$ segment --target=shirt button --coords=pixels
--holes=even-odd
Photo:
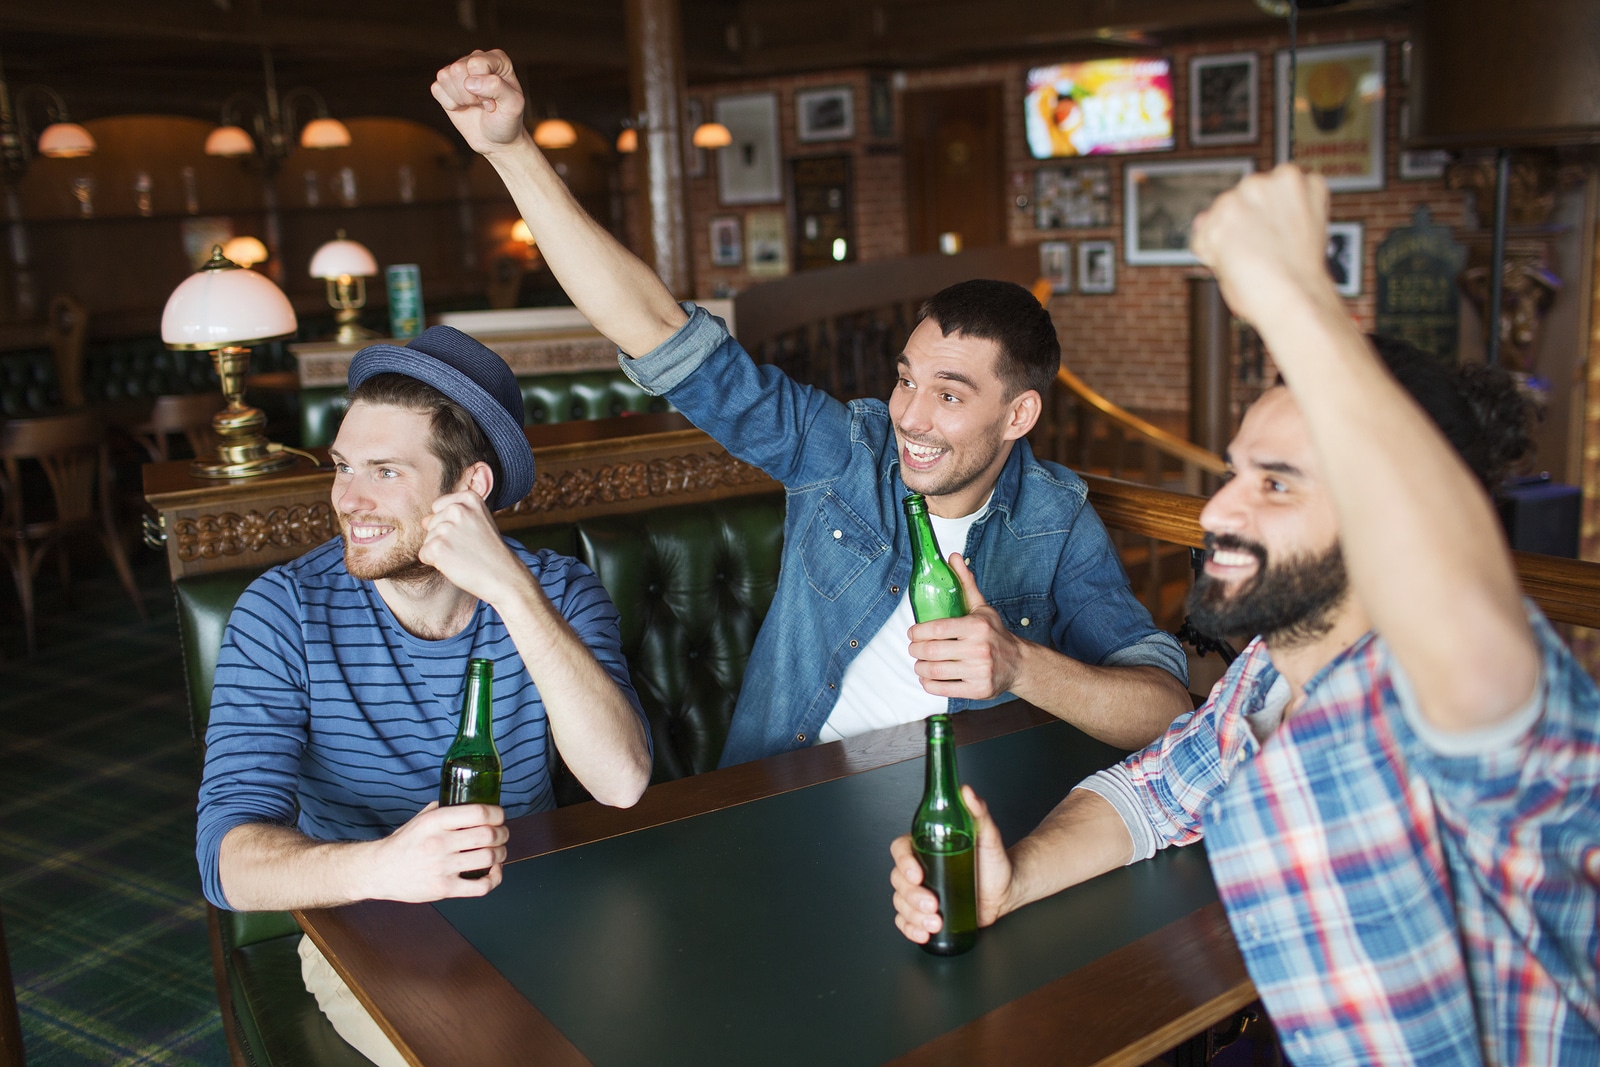
[[[891,585],[890,590],[891,594],[898,595],[900,591],[900,587],[897,585]]]
[[[835,539],[842,539],[842,532],[839,528],[832,531],[832,537]]]
[[[831,690],[835,689],[835,684],[830,682],[829,684],[828,682],[828,689]]]
[[[1030,625],[1030,620],[1028,617],[1024,617],[1020,620],[1020,624],[1025,627]]]
[[[857,648],[859,644],[858,639],[851,639],[849,643],[851,648]]]
[[[797,741],[803,743],[806,741],[806,735],[803,733],[797,733],[796,738]]]

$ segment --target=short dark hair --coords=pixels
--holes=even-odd
[[[498,457],[482,430],[463,407],[433,387],[417,379],[394,372],[383,372],[368,378],[348,394],[350,403],[361,401],[369,404],[394,406],[428,415],[431,429],[429,449],[442,464],[441,490],[448,490],[471,464],[482,461],[490,467],[496,487],[501,483],[502,473]]]
[[[1451,364],[1396,337],[1374,334],[1368,336],[1373,348],[1404,389],[1422,407],[1482,483],[1492,494],[1519,462],[1532,455],[1535,446],[1529,432],[1533,417],[1533,407],[1521,392],[1514,378],[1502,368],[1479,363]]]
[[[1059,340],[1051,317],[1029,290],[1012,282],[977,279],[958,283],[941,290],[921,307],[917,322],[932,318],[946,337],[954,334],[996,342],[999,350],[996,372],[1013,397],[1030,388],[1045,397],[1059,369],[1061,357]]]

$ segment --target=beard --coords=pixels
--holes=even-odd
[[[354,578],[370,581],[387,580],[405,583],[432,581],[438,574],[436,569],[420,561],[418,557],[422,541],[421,531],[413,533],[410,527],[395,522],[395,541],[384,551],[376,555],[365,547],[354,544],[349,534],[350,518],[340,515],[340,520],[344,542],[344,558],[347,570]]]
[[[957,493],[969,487],[988,470],[1006,443],[1002,435],[997,432],[991,440],[976,442],[965,453],[959,453],[944,440],[922,441],[905,434],[896,427],[897,447],[907,443],[949,449],[939,469],[927,472],[914,471],[900,463],[901,479],[908,489],[928,497],[939,497]]]
[[[1326,634],[1334,625],[1334,615],[1348,593],[1348,579],[1338,541],[1321,554],[1297,556],[1269,565],[1265,546],[1235,536],[1206,534],[1207,552],[1218,548],[1250,552],[1258,560],[1258,571],[1230,594],[1227,583],[1201,572],[1189,593],[1186,604],[1192,625],[1205,634],[1217,637],[1261,635],[1271,647],[1292,647],[1308,643]]]

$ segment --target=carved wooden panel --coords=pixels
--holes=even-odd
[[[291,556],[322,543],[334,535],[337,527],[329,502],[319,502],[272,508],[264,512],[255,509],[178,518],[167,533],[174,540],[177,558],[187,564],[200,559],[256,556],[269,549],[297,549]]]

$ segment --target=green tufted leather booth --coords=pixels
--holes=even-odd
[[[667,781],[716,767],[753,641],[775,592],[782,544],[783,496],[773,493],[511,531],[530,548],[550,548],[582,559],[597,573],[620,612],[623,649],[653,735],[655,758],[652,782]],[[369,1063],[336,1035],[301,982],[297,923],[286,913],[238,913],[210,909],[220,1000],[226,993],[234,1018],[224,1020],[236,1032],[249,1062],[297,1067],[362,1065]],[[175,586],[192,721],[198,746],[203,745],[215,665],[229,611],[258,571],[248,570],[179,579]],[[582,787],[558,764],[555,790],[562,804],[585,799]]]
[[[647,394],[619,370],[538,375],[517,378],[524,400],[525,426],[605,418],[627,414],[653,413],[672,410],[665,399]],[[328,446],[334,438],[347,406],[345,391],[341,386],[303,388],[300,394],[301,446],[309,448]]]

